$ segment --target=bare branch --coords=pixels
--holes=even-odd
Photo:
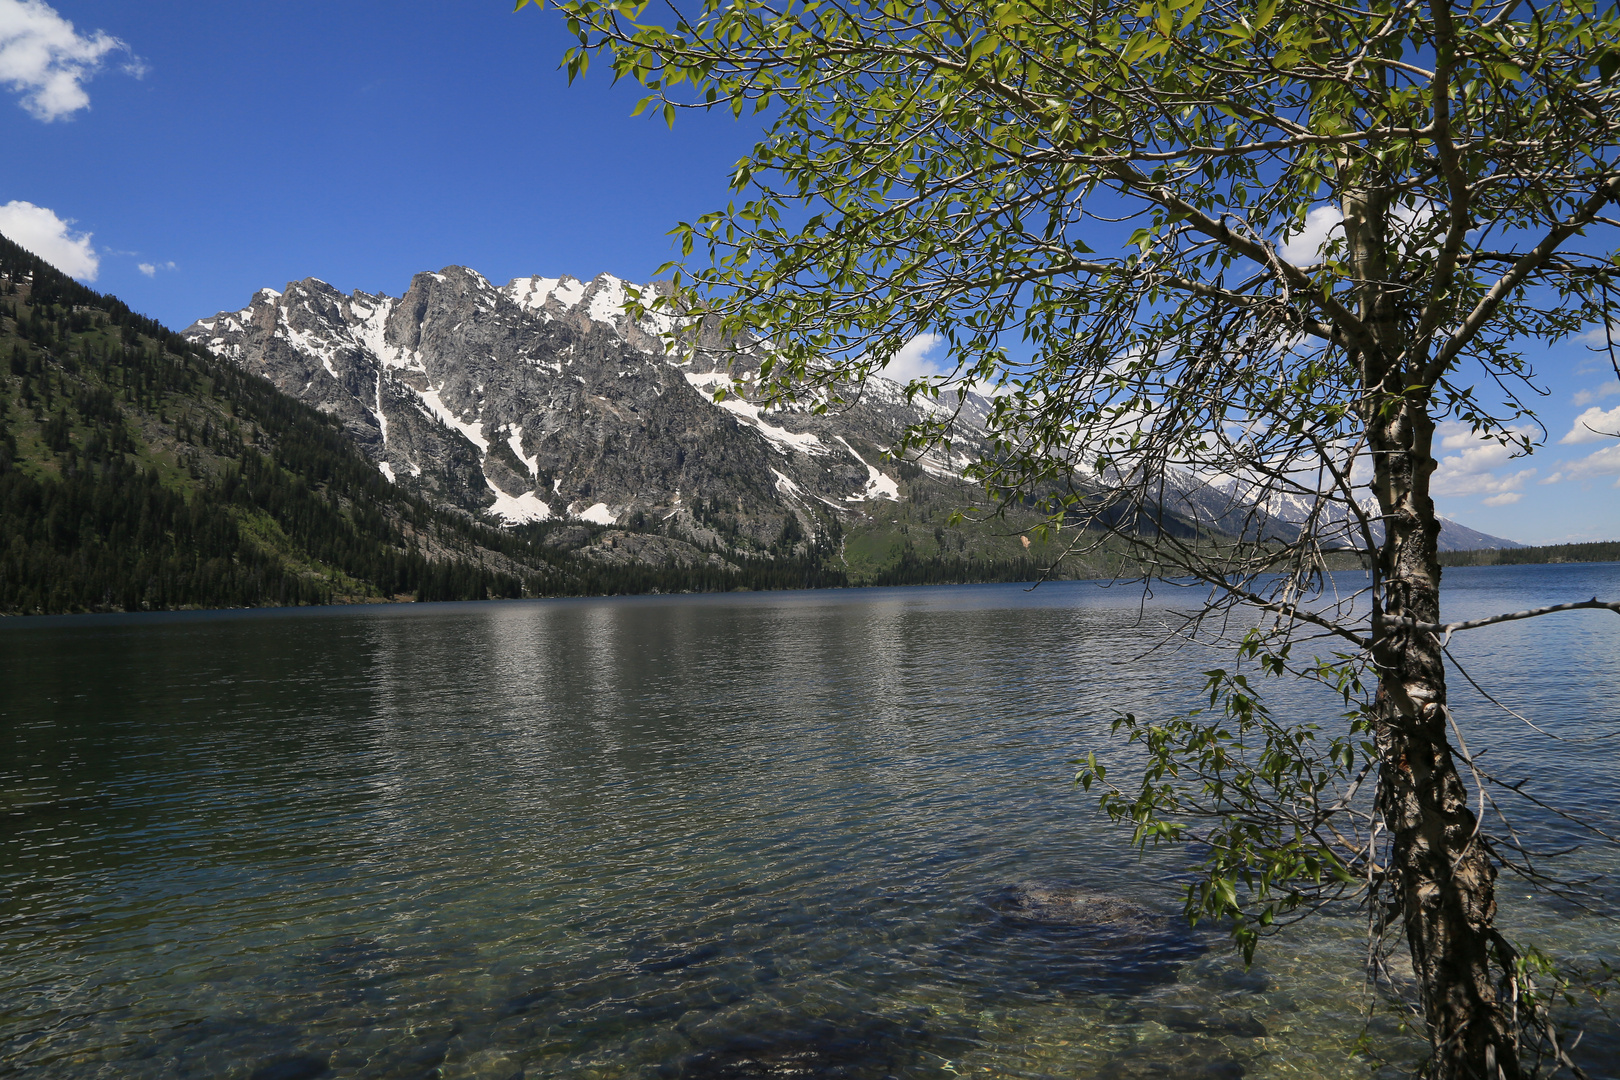
[[[1610,610],[1620,614],[1620,602],[1603,602],[1594,597],[1592,600],[1562,604],[1498,615],[1485,618],[1448,623],[1427,623],[1408,618],[1381,615],[1377,617],[1378,625],[1392,627],[1406,627],[1439,635],[1445,640],[1455,631],[1473,629],[1511,621],[1533,618],[1557,612],[1591,609]]]

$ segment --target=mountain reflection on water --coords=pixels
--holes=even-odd
[[[1173,921],[1184,869],[1172,851],[1139,857],[1072,784],[1072,757],[1107,742],[1115,708],[1151,714],[1191,704],[1214,653],[1188,650],[1139,658],[1176,594],[1144,605],[1139,592],[1066,582],[1029,591],[1018,585],[10,621],[0,631],[0,721],[10,753],[0,764],[0,1071],[66,1077],[923,1077],[950,1073],[1037,1077],[1356,1077],[1410,1063],[1422,1048],[1364,988],[1364,926],[1352,911],[1288,933],[1244,971],[1218,934]],[[1453,643],[1470,674],[1559,734],[1581,737],[1620,726],[1620,637],[1602,612],[1497,627]],[[1604,744],[1552,743],[1458,688],[1455,705],[1500,776],[1527,776],[1586,820],[1615,822],[1620,767]],[[1620,565],[1447,570],[1448,618],[1620,592]],[[1611,923],[1504,882],[1503,919],[1514,935],[1572,955],[1617,957]],[[1580,1046],[1595,1076],[1620,1058],[1615,1026],[1602,1021]],[[1612,872],[1611,853],[1586,849],[1563,861],[1570,876]],[[1334,703],[1279,686],[1281,708],[1330,718]],[[1538,840],[1568,839],[1567,822],[1524,816]]]

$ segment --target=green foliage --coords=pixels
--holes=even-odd
[[[1047,0],[905,3],[850,8],[813,1],[782,6],[712,1],[666,15],[632,0],[565,0],[557,5],[580,42],[564,59],[572,78],[606,50],[615,77],[640,80],[666,120],[680,107],[766,113],[769,133],[733,171],[741,201],[674,230],[684,254],[707,249],[710,267],[681,266],[732,331],[767,333],[781,350],[766,368],[777,393],[855,382],[920,332],[944,336],[961,377],[1003,384],[993,423],[1004,439],[983,476],[1023,491],[1084,466],[1098,473],[1134,466],[1143,413],[1165,419],[1164,451],[1198,459],[1207,433],[1262,417],[1278,431],[1329,443],[1356,421],[1345,354],[1366,346],[1363,278],[1341,243],[1297,266],[1279,259],[1275,241],[1302,227],[1313,204],[1360,182],[1375,190],[1390,230],[1388,254],[1419,312],[1408,385],[1432,392],[1461,418],[1502,433],[1523,407],[1514,396],[1495,414],[1449,373],[1465,358],[1508,380],[1525,373],[1516,340],[1569,334],[1605,310],[1614,264],[1605,256],[1534,257],[1527,230],[1552,228],[1561,242],[1593,220],[1614,192],[1613,88],[1599,76],[1616,56],[1617,12],[1570,0],[1525,13],[1309,2],[1169,0],[1130,6]],[[1298,337],[1333,347],[1302,360],[1274,349]],[[1008,334],[1034,344],[1029,364],[1009,360]],[[918,442],[948,434],[939,423],[913,433]],[[936,398],[942,388],[925,378],[912,390]]]
[[[1371,814],[1357,796],[1376,758],[1356,660],[1340,657],[1296,673],[1333,688],[1347,707],[1334,734],[1311,722],[1278,722],[1246,673],[1217,668],[1204,673],[1208,705],[1153,723],[1126,712],[1111,725],[1145,755],[1139,787],[1130,792],[1108,780],[1108,768],[1092,751],[1083,761],[1075,779],[1087,790],[1098,785],[1102,810],[1114,821],[1131,823],[1135,844],[1186,843],[1203,852],[1202,874],[1187,888],[1186,911],[1192,921],[1208,916],[1228,922],[1247,963],[1261,936],[1299,915],[1358,891],[1366,874],[1364,833]],[[1255,630],[1246,637],[1238,659],[1253,661],[1265,678],[1289,674],[1288,647]]]

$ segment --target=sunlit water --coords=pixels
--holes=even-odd
[[[1139,856],[1072,783],[1072,757],[1104,748],[1114,709],[1153,713],[1191,704],[1211,652],[1141,655],[1170,601],[1084,584],[1059,584],[398,607],[9,621],[0,632],[0,1074],[76,1077],[924,1077],[1352,1077],[1409,1064],[1422,1048],[1366,987],[1360,918],[1324,919],[1269,942],[1246,972],[1215,933],[1156,926],[1139,935],[1021,918],[1007,904],[1020,885],[1075,886],[1173,912],[1185,868],[1174,852]],[[1473,676],[1539,724],[1574,739],[1620,729],[1620,618],[1588,612],[1479,631],[1453,646]],[[1459,681],[1452,693],[1481,762],[1595,823],[1617,823],[1617,742],[1555,743],[1486,705]],[[1620,565],[1447,570],[1448,618],[1620,592]],[[1514,935],[1585,959],[1619,954],[1612,923],[1504,882],[1504,921]],[[1580,1047],[1593,1074],[1615,1076],[1616,1028],[1601,1019]],[[1527,807],[1513,808],[1537,838],[1556,842],[1572,829]],[[1611,870],[1610,855],[1590,848],[1562,860],[1569,876]],[[1280,707],[1329,716],[1331,705],[1294,695]]]

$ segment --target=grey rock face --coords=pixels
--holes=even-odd
[[[602,524],[667,523],[671,532],[697,544],[732,549],[762,547],[781,535],[788,514],[811,536],[831,515],[856,515],[867,502],[898,497],[892,466],[879,455],[919,413],[896,384],[878,379],[859,405],[835,417],[759,409],[745,394],[753,363],[745,355],[729,374],[715,361],[685,361],[665,355],[661,333],[675,324],[669,315],[652,314],[636,322],[625,313],[626,283],[604,274],[588,284],[571,278],[520,278],[499,289],[472,270],[454,267],[416,275],[403,297],[341,292],[314,278],[257,293],[246,308],[198,321],[185,334],[311,405],[333,413],[384,474],[442,504],[493,515],[509,523],[571,518]],[[965,464],[930,458],[924,466],[948,476]],[[724,403],[712,398],[720,386],[730,391]]]

